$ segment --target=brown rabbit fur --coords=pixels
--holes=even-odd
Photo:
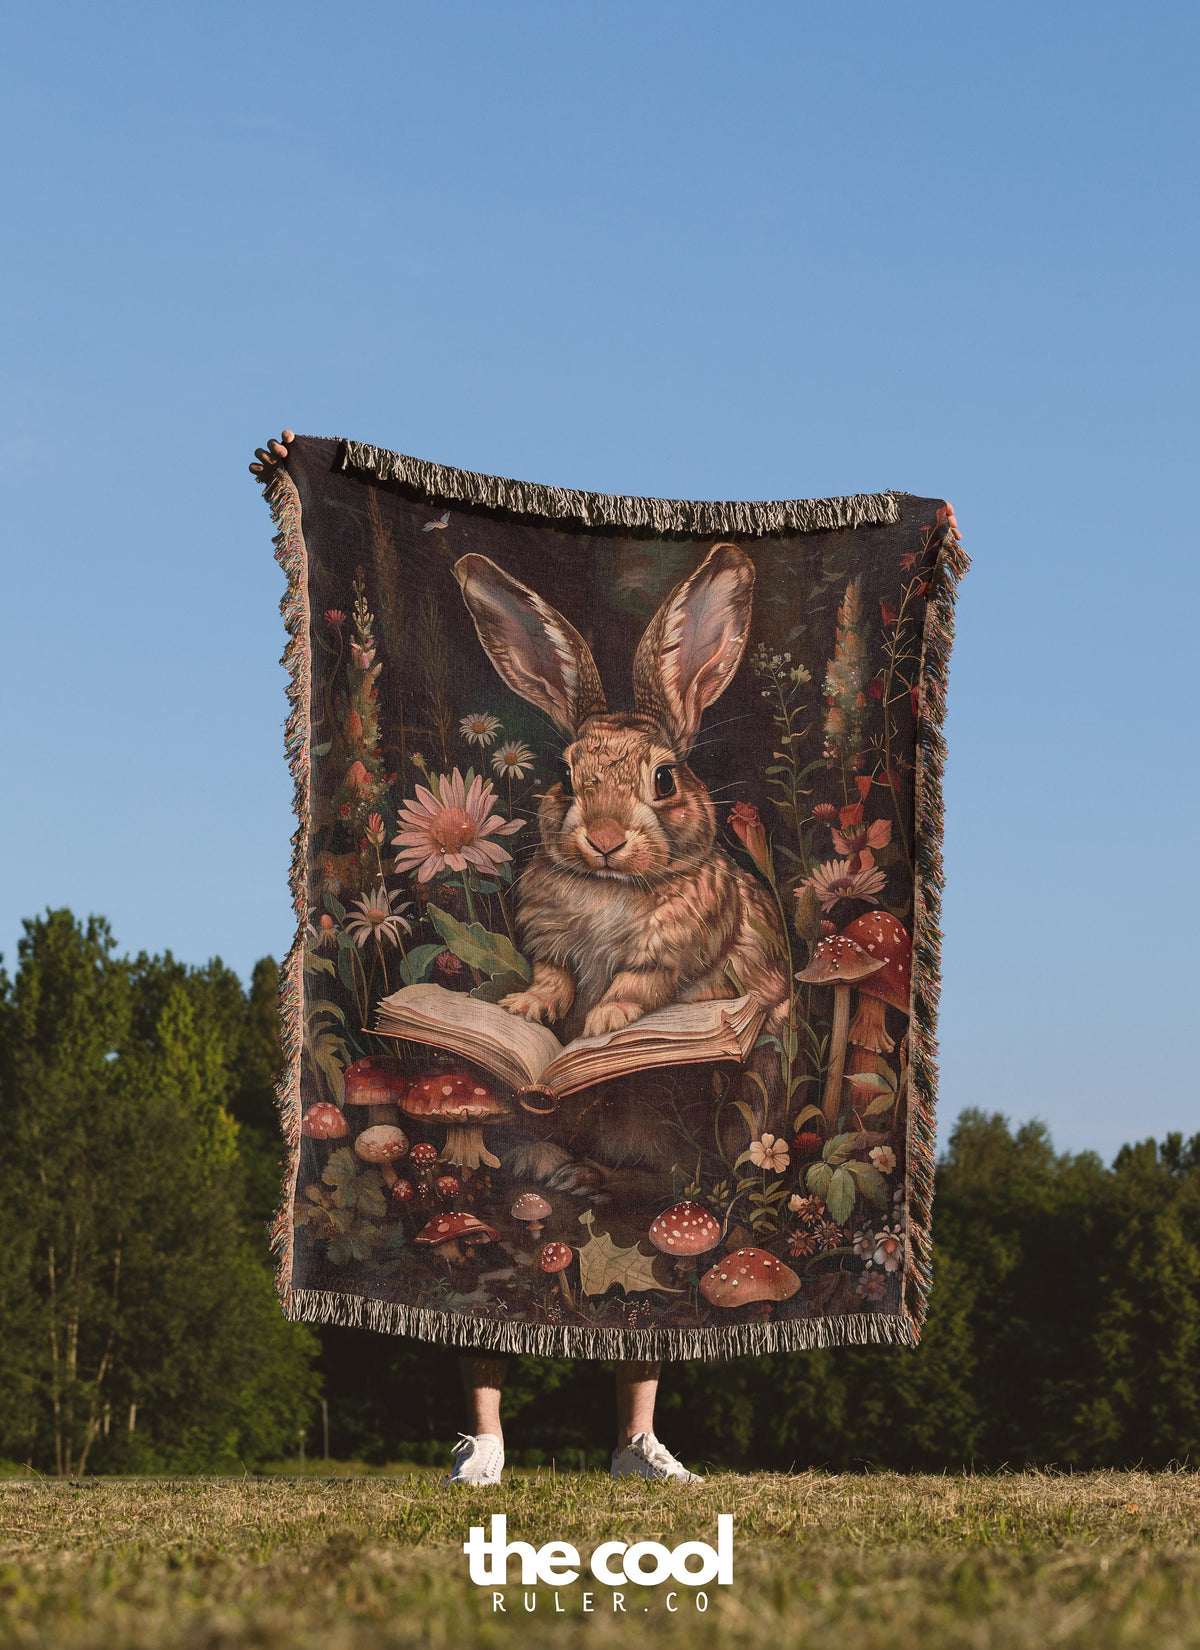
[[[777,910],[763,888],[716,846],[716,818],[709,792],[686,763],[705,709],[724,691],[740,663],[749,626],[754,575],[751,560],[734,544],[717,544],[694,572],[668,595],[639,643],[633,666],[636,712],[608,713],[595,662],[581,635],[553,608],[482,555],[463,556],[454,567],[483,646],[508,686],[547,713],[571,740],[564,753],[571,778],[544,793],[539,810],[540,844],[522,877],[519,922],[534,972],[529,988],[502,999],[507,1011],[556,1025],[564,1039],[612,1032],[667,1004],[738,996],[730,972],[779,1024],[790,996],[787,975],[763,933],[781,935]],[[648,1142],[620,1128],[626,1160],[645,1155]]]

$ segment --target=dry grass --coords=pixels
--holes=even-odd
[[[805,1646],[805,1650],[943,1650],[1044,1650],[1048,1646],[1169,1650],[1200,1645],[1200,1480],[1193,1473],[978,1477],[714,1476],[702,1488],[611,1483],[599,1474],[516,1477],[500,1491],[446,1491],[436,1475],[417,1470],[384,1477],[333,1479],[12,1482],[0,1487],[0,1644],[50,1650],[233,1650],[377,1650],[421,1645],[440,1650],[626,1644],[633,1633],[666,1650]],[[565,1613],[555,1616],[553,1590],[540,1587],[535,1614],[525,1614],[520,1587],[508,1588],[508,1615],[492,1615],[490,1591],[470,1584],[460,1549],[467,1525],[494,1510],[508,1513],[510,1539],[568,1540],[586,1555],[601,1539],[713,1539],[718,1511],[736,1516],[735,1583],[708,1588],[708,1614],[697,1616],[685,1589],[677,1616],[666,1613],[664,1589],[625,1589],[627,1614],[614,1616],[608,1591],[592,1583],[596,1613],[581,1615],[583,1581],[558,1593]]]

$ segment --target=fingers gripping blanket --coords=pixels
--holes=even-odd
[[[948,506],[901,493],[773,503],[708,503],[598,496],[456,471],[351,442],[298,438],[267,487],[283,566],[292,712],[287,729],[298,817],[292,872],[298,933],[282,974],[286,1067],[279,1089],[290,1156],[275,1236],[284,1309],[295,1319],[358,1324],[470,1348],[606,1358],[700,1358],[843,1343],[917,1342],[929,1292],[944,702],[955,587],[966,565]]]

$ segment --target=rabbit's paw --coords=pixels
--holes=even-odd
[[[645,1011],[641,1004],[628,999],[619,999],[599,1004],[587,1016],[583,1031],[583,1037],[595,1037],[619,1030],[641,1017]]]
[[[535,991],[528,990],[510,994],[499,1000],[499,1006],[508,1012],[541,1023],[556,1018],[556,1004]]]

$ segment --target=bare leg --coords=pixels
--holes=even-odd
[[[629,1444],[633,1436],[642,1432],[653,1432],[655,1403],[661,1369],[661,1362],[617,1361],[615,1367],[617,1420],[618,1424],[618,1448],[623,1448]]]
[[[500,1414],[501,1394],[508,1363],[508,1357],[461,1356],[460,1369],[470,1414],[470,1431],[473,1436],[488,1434],[503,1439]]]

